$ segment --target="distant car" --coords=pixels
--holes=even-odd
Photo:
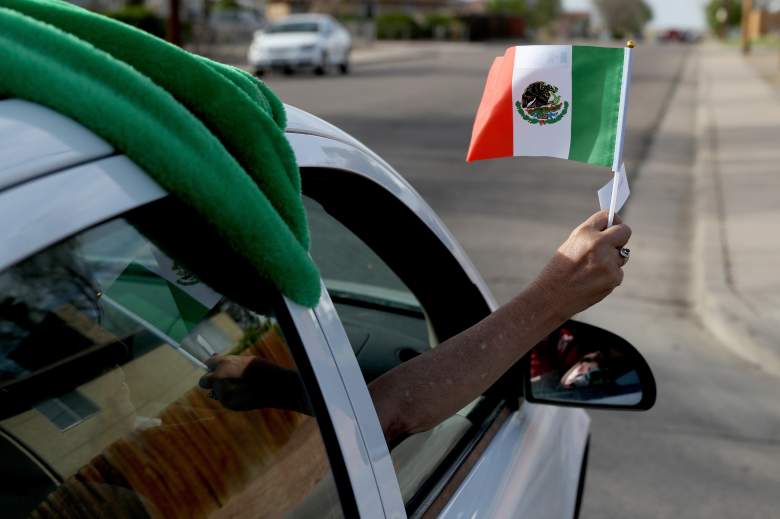
[[[678,29],[669,29],[659,34],[657,40],[662,43],[697,43],[700,39],[700,35],[694,31]]]
[[[248,52],[248,61],[255,74],[261,75],[268,69],[279,69],[291,74],[295,69],[312,69],[316,75],[323,75],[330,67],[337,67],[342,74],[349,73],[349,60],[352,43],[350,34],[345,28],[330,16],[314,14],[288,16],[263,30],[255,32],[253,41]]]

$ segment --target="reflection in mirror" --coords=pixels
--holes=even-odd
[[[654,400],[654,383],[649,369],[639,353],[626,341],[614,334],[585,324],[570,321],[539,344],[531,351],[527,374],[526,395],[529,401],[575,405],[587,407],[625,407],[649,408]],[[644,394],[649,390],[651,394]]]

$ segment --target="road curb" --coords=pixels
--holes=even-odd
[[[411,48],[407,49],[402,49],[392,52],[384,52],[380,51],[373,55],[367,52],[366,56],[353,56],[351,61],[353,66],[370,66],[412,61],[429,57],[435,57],[437,53],[436,49],[416,49]]]
[[[695,220],[692,269],[692,284],[694,307],[706,328],[728,348],[740,357],[766,372],[780,376],[780,331],[774,329],[734,284],[731,269],[721,173],[718,157],[718,134],[708,101],[713,84],[700,65],[698,75],[698,103],[696,117],[696,157],[694,165],[694,208]],[[701,51],[697,50],[697,63],[701,60]]]

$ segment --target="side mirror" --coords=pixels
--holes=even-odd
[[[525,400],[530,402],[553,405],[592,408],[635,410],[648,410],[655,404],[656,388],[654,377],[648,365],[640,353],[629,343],[615,334],[591,325],[574,321],[569,321],[534,348],[525,358],[522,369]]]

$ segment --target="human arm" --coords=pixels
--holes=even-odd
[[[478,323],[427,352],[384,374],[368,386],[386,438],[391,448],[412,434],[430,429],[459,410],[488,388],[508,369],[540,341],[573,315],[600,301],[622,282],[624,260],[617,252],[630,238],[630,229],[622,223],[606,229],[607,214],[603,211],[593,215],[574,230],[533,283],[509,302]]]
[[[209,371],[199,380],[199,386],[204,389],[210,389],[209,396],[221,402],[226,408],[237,411],[264,408],[286,409],[309,415],[312,414],[303,384],[297,371],[280,366],[252,355],[216,355],[205,361]]]
[[[533,283],[509,302],[478,323],[429,351],[398,366],[371,382],[369,389],[386,439],[391,448],[410,435],[436,426],[481,394],[524,355],[570,317],[604,298],[622,282],[624,260],[617,252],[630,238],[630,229],[621,223],[606,230],[607,213],[602,211],[593,215],[574,230]],[[201,379],[201,387],[212,389],[212,395],[228,407],[238,409],[265,407],[287,408],[310,414],[302,383],[296,372],[252,357],[227,355],[214,357],[207,362],[210,372]]]

